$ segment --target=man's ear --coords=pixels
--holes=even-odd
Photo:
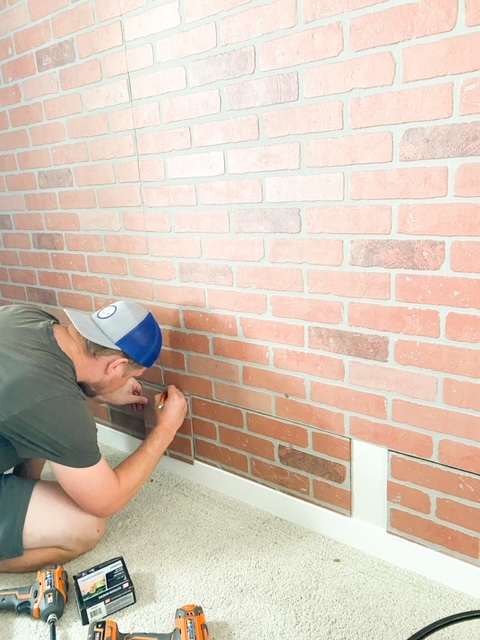
[[[107,374],[111,374],[120,377],[124,375],[124,371],[125,367],[130,361],[125,357],[111,356],[107,362],[106,371]]]

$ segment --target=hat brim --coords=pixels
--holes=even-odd
[[[122,350],[104,334],[93,321],[89,313],[87,313],[73,309],[63,309],[66,314],[72,323],[82,336],[88,340],[96,344],[120,351]]]

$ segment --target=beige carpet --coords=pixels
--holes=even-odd
[[[108,534],[96,549],[66,566],[69,576],[118,555],[124,556],[136,589],[137,603],[113,615],[122,633],[133,632],[165,633],[172,630],[175,611],[180,605],[195,603],[203,606],[209,627],[211,640],[405,640],[422,627],[439,618],[458,612],[480,608],[480,602],[408,572],[399,569],[305,529],[164,471],[160,466],[152,478],[127,508],[111,521]],[[0,612],[1,640],[49,640],[49,629],[42,622],[8,612]],[[57,640],[87,640],[87,627],[81,625],[73,594],[58,627]],[[480,621],[469,621],[433,634],[435,640],[472,640],[480,637]],[[0,588],[31,584],[35,575],[0,575]],[[105,447],[104,453],[114,467],[126,455]]]

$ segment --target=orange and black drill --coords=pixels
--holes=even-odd
[[[134,633],[124,634],[118,631],[117,623],[112,620],[103,620],[96,622],[90,624],[87,640],[209,640],[209,635],[204,613],[202,607],[197,605],[186,605],[176,610],[175,618],[175,626],[173,631],[165,634],[145,633]]]
[[[11,610],[21,613],[25,613],[50,624],[50,640],[55,640],[56,634],[56,623],[62,617],[68,597],[68,574],[61,565],[52,565],[37,572],[36,579],[32,586],[21,587],[10,589],[0,590],[0,610]]]

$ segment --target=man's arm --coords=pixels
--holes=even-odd
[[[136,451],[113,470],[103,458],[96,465],[86,468],[74,468],[54,463],[50,463],[57,480],[67,494],[86,512],[101,517],[109,517],[124,508],[145,483],[148,479],[171,442],[175,434],[182,424],[188,408],[184,394],[171,384],[168,388],[168,397],[162,410],[157,409],[161,394],[155,395],[156,426],[149,434]]]
[[[45,459],[37,458],[29,458],[15,466],[13,471],[14,475],[24,478],[35,479],[40,479],[42,471],[46,462]]]

